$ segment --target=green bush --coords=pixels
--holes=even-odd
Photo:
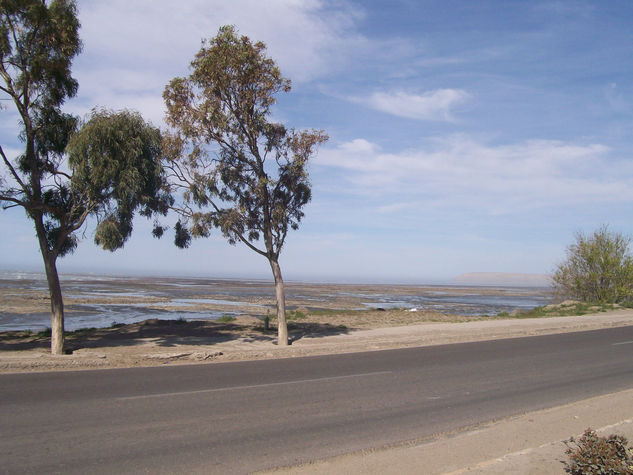
[[[221,317],[217,318],[217,321],[220,322],[225,323],[229,323],[234,321],[237,319],[233,316],[229,315],[222,315]]]
[[[296,311],[289,311],[286,316],[287,320],[290,321],[302,319],[305,319],[307,315],[303,312],[299,310],[294,310]]]
[[[596,303],[589,302],[585,303],[581,302],[574,302],[567,304],[565,303],[554,306],[541,306],[535,307],[529,310],[519,312],[517,315],[518,318],[532,318],[550,316],[582,316],[590,313],[605,312],[619,308],[619,305],[604,303],[594,302]]]
[[[630,237],[617,233],[610,232],[607,227],[602,227],[589,236],[580,233],[576,235],[576,242],[567,248],[567,259],[556,268],[553,277],[553,282],[556,293],[563,298],[571,298],[585,302],[618,303],[631,301],[633,297],[633,257],[629,251]]]
[[[613,434],[606,437],[600,437],[589,427],[577,441],[573,438],[565,442],[567,448],[566,453],[570,460],[564,462],[566,472],[573,475],[618,475],[633,474],[633,455],[625,437]]]

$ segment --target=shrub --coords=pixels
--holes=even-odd
[[[299,310],[294,310],[296,311],[289,311],[286,316],[287,320],[290,321],[294,320],[305,319],[307,315],[303,312]]]
[[[618,303],[633,300],[633,258],[629,251],[630,237],[617,233],[610,232],[606,227],[602,227],[589,236],[580,233],[576,235],[576,242],[567,248],[567,259],[556,268],[553,277],[554,290],[563,298],[572,298],[585,302]]]
[[[565,453],[569,456],[569,461],[564,461],[565,471],[570,474],[575,475],[612,475],[633,474],[633,456],[626,437],[612,434],[607,437],[600,437],[588,427],[578,441],[573,438],[565,442],[567,449]]]
[[[221,317],[217,318],[217,320],[218,322],[227,323],[235,321],[237,319],[233,316],[229,315],[222,315]]]

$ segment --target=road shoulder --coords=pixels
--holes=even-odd
[[[633,325],[633,309],[621,309],[609,312],[579,316],[497,319],[450,323],[428,323],[355,330],[332,335],[308,334],[295,339],[289,347],[277,347],[274,336],[254,337],[248,334],[225,340],[195,336],[177,337],[169,334],[169,328],[157,330],[167,333],[124,340],[103,340],[99,343],[77,349],[70,355],[52,356],[47,348],[38,348],[34,350],[0,350],[0,373],[87,369],[99,369],[184,364],[211,363],[324,355],[469,342],[593,330]]]
[[[319,474],[332,473],[361,474],[368,473],[401,474],[414,473],[458,475],[465,474],[563,474],[562,460],[566,460],[564,440],[581,435],[588,426],[596,430],[601,435],[620,434],[633,441],[633,389],[504,419],[454,434],[446,434],[414,445],[355,453],[293,467],[282,468],[264,473],[287,474]]]

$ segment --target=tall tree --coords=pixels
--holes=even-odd
[[[1,0],[0,8],[0,91],[12,102],[18,117],[24,152],[16,158],[8,157],[1,144],[0,149],[4,173],[0,178],[0,202],[4,208],[22,207],[33,222],[45,268],[51,302],[51,352],[62,355],[64,342],[64,313],[62,293],[57,268],[57,258],[73,252],[77,245],[76,233],[92,215],[98,222],[94,240],[105,249],[114,250],[122,246],[132,231],[132,220],[136,210],[147,216],[157,212],[166,213],[168,198],[161,190],[164,185],[163,171],[160,164],[161,138],[159,130],[145,123],[137,113],[127,112],[94,111],[87,122],[81,123],[77,118],[62,112],[61,107],[66,99],[75,96],[78,86],[70,71],[72,60],[81,50],[75,1],[70,0]]]
[[[234,26],[223,26],[217,36],[204,43],[192,62],[190,76],[174,78],[166,88],[163,96],[167,107],[167,123],[173,128],[165,140],[166,168],[173,173],[172,187],[183,190],[181,204],[177,209],[181,217],[176,226],[176,245],[187,248],[192,237],[207,237],[213,228],[219,228],[231,245],[240,242],[268,260],[275,280],[279,345],[288,345],[284,286],[278,258],[290,229],[297,229],[304,214],[302,210],[312,197],[306,166],[319,145],[327,141],[328,137],[323,131],[297,131],[270,120],[271,108],[278,93],[291,91],[290,81],[282,76],[274,61],[266,56],[266,48],[263,42],[252,43],[247,36],[238,36]]]

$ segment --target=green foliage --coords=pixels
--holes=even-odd
[[[72,170],[71,189],[77,201],[81,202],[84,208],[100,218],[95,235],[95,242],[107,250],[113,251],[121,247],[132,233],[132,221],[136,210],[148,217],[155,213],[165,214],[172,200],[163,190],[165,180],[161,163],[161,136],[158,129],[146,123],[138,113],[129,111],[116,112],[97,110],[71,138],[67,146],[68,161]]]
[[[223,26],[217,36],[204,43],[192,62],[190,76],[173,79],[165,89],[164,96],[167,108],[167,121],[173,133],[164,140],[164,148],[174,180],[173,186],[182,190],[184,205],[179,209],[182,218],[176,230],[176,245],[187,248],[191,237],[207,237],[213,228],[218,228],[231,244],[242,241],[261,254],[276,260],[285,240],[288,229],[297,229],[303,214],[302,207],[312,198],[306,166],[317,146],[328,139],[322,131],[289,131],[284,125],[270,121],[271,107],[276,101],[276,94],[290,91],[290,81],[282,76],[274,61],[266,56],[263,42],[252,43],[247,36],[238,36],[234,26]],[[256,245],[264,237],[263,249]]]
[[[52,333],[52,332],[51,328],[47,327],[45,330],[38,332],[36,336],[39,338],[50,338]]]
[[[525,311],[520,312],[515,315],[519,318],[531,318],[551,316],[579,316],[592,313],[603,312],[616,309],[618,306],[614,304],[605,303],[579,302],[572,302],[549,306],[541,306]]]
[[[67,97],[74,97],[78,88],[78,82],[71,76],[70,69],[73,58],[81,51],[81,44],[78,33],[79,27],[76,4],[71,0],[53,0],[48,6],[43,0],[3,0],[0,6],[0,62],[3,73],[12,78],[2,90],[18,102],[27,103],[34,112],[35,126],[33,132],[38,135],[39,152],[53,151],[62,152],[64,135],[60,131],[67,131],[73,127],[58,127],[58,122],[61,118],[59,108]]]
[[[7,206],[22,206],[34,221],[43,252],[50,252],[55,258],[73,251],[77,241],[71,236],[77,213],[82,214],[75,208],[62,163],[67,140],[76,128],[77,119],[61,111],[61,107],[67,98],[73,98],[79,86],[70,71],[73,58],[80,52],[81,44],[78,33],[79,27],[75,2],[70,0],[54,0],[49,5],[40,0],[9,0],[0,2],[0,93],[12,102],[18,112],[21,130],[19,138],[25,143],[24,153],[11,163],[0,145],[0,155],[7,174],[0,187],[0,202]],[[59,225],[69,217],[71,223],[64,226]]]
[[[296,311],[289,311],[286,315],[287,320],[291,321],[292,320],[297,320],[304,319],[308,316],[305,313],[299,310],[294,310]]]
[[[626,438],[622,436],[612,434],[607,437],[598,437],[595,431],[588,428],[578,441],[573,438],[565,442],[567,446],[566,452],[570,461],[564,461],[565,471],[573,475],[618,475],[633,474],[633,454]]]
[[[563,297],[569,297],[586,302],[620,303],[633,299],[633,258],[629,250],[631,238],[618,233],[610,232],[606,227],[602,227],[589,236],[579,233],[576,237],[576,242],[568,247],[566,260],[558,266],[553,276],[553,281],[556,292]]]
[[[228,323],[232,322],[236,320],[236,317],[229,315],[223,315],[216,320],[219,322],[224,323]]]
[[[175,232],[174,243],[177,247],[182,248],[188,248],[191,242],[191,235],[187,228],[184,226],[180,220],[178,220],[175,226]]]

